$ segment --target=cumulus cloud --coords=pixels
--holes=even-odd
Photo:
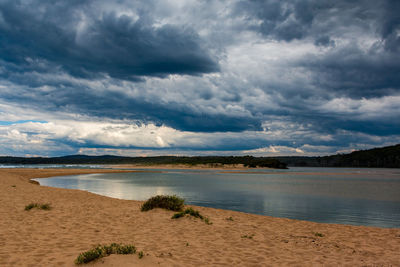
[[[393,136],[381,137],[346,131],[341,131],[333,135],[324,136],[319,133],[298,124],[286,122],[286,123],[279,122],[264,124],[264,130],[260,131],[204,133],[199,133],[184,131],[179,131],[169,127],[152,125],[139,125],[123,121],[96,122],[88,121],[57,120],[53,122],[18,121],[0,125],[0,141],[4,144],[11,144],[0,147],[0,155],[12,154],[21,156],[30,154],[49,156],[67,152],[74,153],[87,153],[93,155],[105,154],[132,155],[196,155],[246,155],[265,156],[329,154],[346,149],[348,146],[365,148],[369,144],[392,144],[400,141],[399,137]]]

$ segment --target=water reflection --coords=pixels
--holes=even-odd
[[[264,173],[223,173],[215,171],[185,171],[177,170],[154,173],[150,172],[136,173],[101,174],[92,174],[58,177],[47,179],[38,179],[42,185],[85,190],[107,196],[124,199],[144,200],[156,194],[176,194],[185,198],[187,203],[196,205],[247,212],[251,213],[329,223],[341,223],[359,225],[368,225],[384,227],[400,227],[400,174],[392,170],[351,169],[356,175],[349,174],[350,169],[341,169],[336,176],[332,171],[321,168],[314,168],[313,174],[309,168],[286,172],[277,171],[268,174]],[[322,175],[325,171],[330,175]]]

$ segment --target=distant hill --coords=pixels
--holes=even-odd
[[[347,154],[341,154],[319,157],[277,157],[275,158],[285,163],[289,166],[298,166],[321,167],[364,167],[387,168],[400,168],[400,144],[397,145],[357,151]]]
[[[0,157],[0,164],[129,164],[152,165],[175,164],[198,165],[203,164],[216,167],[222,165],[233,165],[242,164],[247,167],[261,167],[278,168],[282,169],[286,168],[286,165],[278,160],[273,158],[246,156],[213,156],[191,157],[164,156],[150,157],[124,157],[108,155],[98,156],[76,155],[69,155],[71,156],[55,157],[50,158],[36,157],[27,158],[25,157]]]
[[[319,157],[300,157],[296,156],[290,157],[264,157],[242,156],[206,156],[186,157],[168,156],[146,157],[126,157],[107,155],[100,156],[72,155],[68,156],[47,158],[39,157],[28,158],[24,157],[0,157],[0,164],[133,164],[150,165],[177,164],[198,165],[203,164],[212,166],[242,164],[248,167],[258,167],[283,168],[287,166],[329,167],[355,167],[400,168],[400,144],[392,146],[357,151],[347,154],[341,154]]]

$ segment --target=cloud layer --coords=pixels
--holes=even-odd
[[[22,155],[28,154],[59,155],[82,152],[140,154],[237,154],[250,153],[259,155],[324,154],[396,143],[400,142],[400,15],[400,4],[396,1],[324,1],[308,0],[286,1],[171,1],[167,2],[149,1],[8,1],[0,1],[0,122],[1,154]]]

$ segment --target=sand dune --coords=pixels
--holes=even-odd
[[[0,266],[74,266],[74,260],[80,252],[87,250],[98,244],[120,243],[133,244],[146,255],[140,260],[136,255],[111,255],[88,266],[216,266],[220,265],[243,266],[295,265],[302,266],[318,265],[335,266],[339,265],[356,266],[400,266],[400,229],[387,229],[316,223],[248,214],[208,208],[194,207],[209,218],[214,224],[208,225],[198,219],[184,218],[171,220],[172,212],[158,209],[147,212],[139,212],[141,201],[131,201],[109,198],[82,191],[44,187],[29,182],[29,178],[83,173],[106,172],[114,172],[116,170],[0,169]],[[33,209],[25,212],[24,206],[32,202],[51,203],[52,209],[48,211]],[[230,216],[234,220],[227,220]],[[322,233],[322,237],[315,234]]]

